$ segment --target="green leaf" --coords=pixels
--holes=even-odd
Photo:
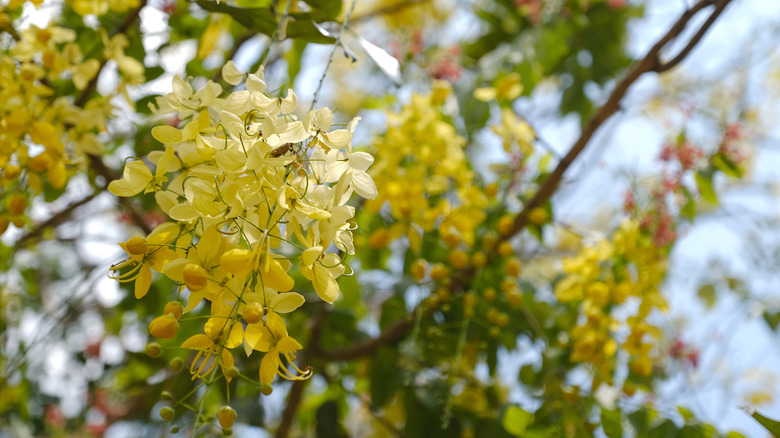
[[[711,309],[714,305],[716,301],[716,290],[712,284],[707,284],[702,286],[701,286],[697,292],[697,296],[705,303],[707,309]],[[677,407],[681,410],[682,408]]]
[[[657,426],[650,430],[647,436],[649,438],[674,438],[678,437],[679,429],[672,420],[667,419]]]
[[[735,178],[739,178],[743,176],[742,169],[733,162],[727,157],[720,153],[713,155],[711,161],[713,166],[724,173],[730,177]]]
[[[515,405],[506,407],[502,420],[502,425],[507,432],[514,436],[519,437],[524,436],[527,428],[533,421],[534,415]]]
[[[772,312],[764,311],[762,315],[764,319],[773,331],[777,330],[778,325],[780,325],[780,312]]]
[[[695,177],[697,187],[702,198],[713,205],[718,205],[718,198],[713,186],[714,169],[708,167],[708,169],[697,171]]]
[[[601,421],[605,434],[610,438],[618,438],[623,436],[622,419],[621,412],[619,408],[611,410],[603,409],[602,407],[601,414]]]
[[[273,36],[278,26],[276,17],[270,8],[243,8],[235,7],[222,3],[218,4],[208,0],[197,0],[196,3],[202,8],[210,12],[224,13],[230,16],[235,20],[249,29],[269,36]],[[285,34],[286,38],[299,39],[309,42],[328,44],[334,42],[333,38],[324,35],[313,25],[313,20],[317,18],[322,19],[322,17],[316,14],[299,12],[289,14],[290,21],[286,24]]]
[[[689,424],[695,422],[695,418],[694,414],[690,411],[682,407],[678,406],[677,409],[679,413],[680,413],[687,424]]]
[[[325,21],[335,19],[341,11],[342,5],[342,0],[303,0],[315,10],[316,20],[319,21]]]
[[[383,330],[393,323],[402,318],[406,315],[406,307],[404,298],[399,295],[394,295],[385,301],[382,306],[382,312],[379,323],[381,329]]]
[[[753,418],[761,424],[764,428],[775,436],[780,438],[780,422],[777,421],[764,416],[757,411],[753,411],[749,408],[743,408],[746,412],[750,413]]]
[[[302,40],[296,40],[293,45],[292,49],[285,54],[285,59],[287,60],[288,68],[288,76],[290,83],[290,87],[294,87],[294,81],[301,69],[301,61],[303,58],[303,53],[307,45],[307,42]]]
[[[396,364],[398,354],[397,349],[389,347],[381,347],[374,356],[371,368],[370,390],[371,392],[371,403],[373,409],[379,409],[387,404],[402,385],[401,373],[399,373]]]

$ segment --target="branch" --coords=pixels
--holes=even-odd
[[[511,231],[505,239],[513,237],[526,227],[528,220],[528,215],[532,210],[545,204],[557,190],[565,172],[580,154],[598,129],[616,112],[620,109],[620,103],[630,86],[644,74],[650,72],[661,72],[667,70],[680,62],[691,51],[722,11],[732,0],[701,0],[692,7],[683,13],[677,21],[669,30],[628,73],[618,84],[612,92],[607,101],[594,115],[588,123],[579,138],[545,181],[531,200],[526,203],[523,209],[515,219]],[[660,63],[660,51],[681,34],[690,20],[700,11],[711,5],[717,5],[715,10],[683,50],[667,64]]]
[[[92,201],[100,192],[95,192],[78,201],[72,203],[53,215],[45,221],[23,236],[16,242],[15,246],[21,247],[29,240],[37,238],[43,234],[45,230],[59,225],[69,220],[74,211],[78,208]]]
[[[508,239],[522,231],[526,225],[530,211],[541,206],[550,199],[556,191],[565,172],[584,149],[594,134],[620,107],[620,103],[630,86],[646,73],[664,71],[681,61],[701,39],[704,34],[723,10],[732,0],[701,0],[683,13],[669,30],[628,73],[618,84],[609,97],[607,101],[594,115],[588,123],[579,138],[542,185],[534,196],[524,207],[515,219],[511,232],[505,239]],[[381,346],[395,344],[407,336],[414,326],[414,319],[421,310],[417,309],[406,317],[396,322],[377,337],[360,342],[353,346],[337,350],[324,350],[318,345],[314,344],[309,347],[308,355],[330,361],[354,359],[371,355]],[[715,4],[716,8],[685,48],[667,64],[660,63],[660,52],[683,31],[690,20],[701,10]],[[472,267],[461,271],[459,277],[450,285],[450,289],[456,291],[462,289],[477,271]],[[488,251],[491,259],[495,257],[496,251]]]

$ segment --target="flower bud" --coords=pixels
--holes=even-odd
[[[174,337],[178,331],[179,325],[178,320],[169,314],[165,314],[156,318],[150,323],[148,328],[150,333],[157,338],[161,338],[170,339]]]
[[[191,291],[196,292],[204,289],[208,282],[208,275],[203,267],[194,263],[187,263],[184,267],[182,271],[183,278],[186,285]]]
[[[169,365],[174,372],[177,372],[182,370],[184,365],[183,360],[179,357],[174,357],[169,363]]]
[[[230,428],[233,424],[235,420],[237,415],[234,409],[229,406],[224,406],[218,411],[217,415],[220,425],[224,428]]]
[[[172,419],[175,412],[174,411],[171,407],[166,406],[162,408],[161,409],[159,413],[161,418],[166,422],[171,420]]]
[[[149,343],[146,347],[146,353],[151,357],[157,357],[161,354],[162,350],[160,344],[153,342],[154,343]]]
[[[176,320],[181,318],[183,312],[183,308],[182,304],[176,301],[171,301],[166,304],[164,308],[164,314],[172,314]]]
[[[266,384],[262,384],[260,388],[261,393],[267,396],[271,394],[273,392],[273,388],[271,384],[265,383]]]
[[[263,306],[259,303],[254,301],[246,305],[243,311],[243,318],[246,322],[251,324],[256,323],[260,321],[264,314]]]

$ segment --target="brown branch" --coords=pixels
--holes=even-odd
[[[529,212],[545,204],[557,190],[565,172],[580,154],[598,129],[616,112],[620,109],[620,103],[629,88],[642,75],[649,72],[662,72],[665,64],[660,63],[660,52],[684,30],[688,23],[698,12],[707,7],[715,4],[717,8],[679,55],[669,62],[679,63],[700,40],[705,32],[731,0],[701,0],[685,12],[681,16],[669,30],[628,73],[618,84],[610,95],[606,103],[594,114],[573,146],[543,183],[532,199],[525,204],[523,209],[515,219],[511,231],[505,239],[508,239],[522,231],[527,224]]]
[[[45,221],[36,226],[35,228],[21,237],[15,244],[16,247],[23,247],[26,242],[40,237],[47,229],[55,227],[69,220],[74,211],[78,208],[92,201],[100,192],[95,192],[78,201],[72,203],[53,215]]]
[[[530,201],[526,203],[523,209],[515,219],[511,232],[504,239],[508,239],[517,234],[527,225],[528,215],[533,209],[541,206],[549,200],[556,191],[565,172],[584,149],[594,134],[620,107],[620,103],[629,88],[642,75],[649,72],[661,72],[664,65],[660,61],[660,52],[683,31],[690,20],[701,10],[712,5],[716,5],[716,9],[683,50],[670,62],[679,63],[700,40],[706,31],[731,0],[701,0],[682,14],[670,29],[627,74],[618,84],[612,92],[607,101],[594,115],[588,123],[579,138],[568,152],[559,162],[557,166]],[[404,338],[412,329],[414,319],[420,310],[416,309],[412,314],[396,322],[377,337],[366,340],[347,348],[336,350],[324,350],[318,345],[311,345],[307,352],[312,356],[331,361],[338,360],[349,360],[371,355],[381,346],[395,344]],[[450,286],[450,290],[457,291],[463,288],[476,271],[473,267],[460,271],[460,275]],[[491,259],[496,256],[496,251],[488,251]]]
[[[655,71],[660,73],[668,70],[674,67],[682,61],[698,43],[728,4],[728,1],[722,1],[717,4],[714,10],[694,36],[689,41],[685,47],[671,60],[656,67]]]
[[[288,397],[287,404],[283,413],[280,424],[275,434],[276,438],[284,438],[288,437],[296,413],[302,399],[304,387],[308,380],[298,380],[293,382]]]

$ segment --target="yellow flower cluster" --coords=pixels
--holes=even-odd
[[[3,193],[12,195],[5,198],[0,214],[0,232],[4,231],[10,221],[21,228],[25,223],[25,208],[17,209],[21,199],[26,206],[30,197],[38,194],[43,190],[45,181],[53,189],[62,189],[67,182],[71,168],[85,161],[86,154],[101,154],[102,146],[97,134],[106,131],[106,118],[111,109],[107,98],[96,98],[79,107],[67,96],[57,97],[53,83],[71,80],[76,90],[84,90],[100,69],[100,62],[95,59],[85,59],[78,45],[74,41],[77,35],[73,30],[52,26],[41,28],[33,25],[18,33],[13,28],[13,22],[7,14],[0,12],[0,31],[8,30],[16,37],[6,51],[0,55],[0,183]]]
[[[655,309],[667,311],[666,300],[658,289],[663,280],[666,270],[666,254],[654,246],[648,237],[641,234],[636,220],[628,220],[623,222],[610,241],[601,241],[594,246],[584,248],[577,256],[563,260],[563,269],[566,275],[555,285],[555,294],[559,301],[579,303],[581,321],[571,332],[573,342],[571,360],[577,362],[588,362],[597,368],[599,380],[611,383],[618,346],[630,356],[629,365],[633,372],[646,376],[652,372],[652,338],[661,338],[661,331],[646,321],[649,314]],[[621,323],[614,315],[620,306],[632,302],[637,305],[637,312]],[[628,334],[619,346],[618,334],[627,330]]]
[[[337,278],[346,272],[341,254],[353,254],[354,207],[346,205],[353,192],[365,198],[377,197],[376,185],[366,171],[373,162],[372,155],[352,150],[351,140],[358,118],[342,129],[332,129],[334,114],[327,108],[311,111],[300,120],[294,113],[298,105],[296,94],[289,90],[285,98],[268,96],[262,70],[245,76],[229,61],[222,71],[222,78],[234,86],[244,83],[243,89],[222,97],[222,87],[210,81],[196,92],[188,81],[175,77],[172,93],[157,99],[156,113],[178,113],[180,126],[156,126],[151,135],[164,145],[164,151],[153,151],[146,160],[127,162],[122,179],[109,184],[110,192],[124,197],[153,192],[161,209],[174,221],[160,225],[147,238],[135,237],[120,244],[130,258],[113,267],[114,277],[121,282],[135,281],[135,296],[141,299],[148,291],[153,270],[162,273],[190,292],[185,306],[179,312],[174,304],[150,324],[150,332],[157,337],[172,338],[178,329],[178,318],[206,299],[212,312],[201,333],[188,338],[180,346],[199,351],[190,368],[194,378],[205,378],[219,364],[228,380],[234,377],[232,350],[242,345],[247,355],[256,350],[266,353],[260,367],[259,382],[270,385],[277,373],[287,379],[307,379],[312,372],[294,366],[295,352],[303,347],[290,335],[280,314],[292,312],[304,303],[303,295],[291,291],[296,284],[288,273],[294,261],[322,299],[330,304],[340,296]]]
[[[462,242],[469,246],[473,245],[475,237],[474,230],[486,218],[483,210],[487,203],[486,195],[474,182],[474,175],[468,164],[464,151],[466,139],[458,134],[452,124],[442,112],[443,106],[452,90],[448,82],[437,81],[429,95],[414,95],[409,103],[398,114],[388,114],[388,129],[385,135],[377,139],[374,149],[381,158],[371,172],[374,179],[384,190],[377,198],[366,203],[366,210],[376,212],[388,204],[392,217],[397,221],[387,230],[380,230],[381,238],[372,235],[372,246],[381,247],[404,234],[408,236],[413,250],[418,251],[422,232],[438,228],[442,239],[452,248]]]

